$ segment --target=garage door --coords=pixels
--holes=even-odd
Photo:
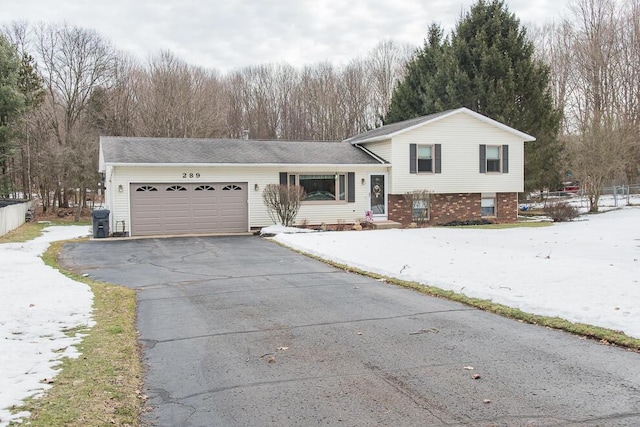
[[[244,232],[248,231],[247,183],[175,183],[171,184],[139,183],[130,185],[131,203],[131,235],[137,236],[150,235],[171,235],[228,232]]]

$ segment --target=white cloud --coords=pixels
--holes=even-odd
[[[142,1],[115,0],[108,2],[79,3],[71,0],[60,0],[54,3],[47,0],[27,0],[3,5],[3,21],[24,20],[32,22],[66,23],[96,30],[120,49],[129,51],[143,61],[158,51],[169,49],[190,63],[226,71],[253,64],[287,62],[297,67],[326,60],[336,63],[344,63],[356,57],[364,55],[381,39],[388,38],[418,46],[422,44],[429,24],[435,22],[450,30],[475,0],[464,0],[454,3],[444,0],[429,1],[419,0],[355,0],[348,2],[341,0],[304,0],[293,2],[282,0],[248,0],[220,1],[187,0],[179,2],[166,0]],[[564,7],[563,2],[544,0],[512,0],[508,7],[525,23],[540,23],[559,17]]]

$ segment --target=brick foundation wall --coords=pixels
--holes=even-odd
[[[433,194],[431,197],[431,211],[430,224],[443,224],[454,221],[477,220],[481,220],[481,195],[478,193],[464,193],[462,194]]]
[[[404,226],[408,226],[412,221],[412,210],[411,208],[405,199],[404,195],[400,195],[388,194],[388,219],[402,224]]]
[[[518,193],[497,193],[496,196],[497,222],[517,222],[518,206]]]
[[[482,219],[481,212],[481,193],[468,193],[454,194],[432,194],[430,202],[430,218],[428,223],[434,225],[442,224],[454,221],[477,220]],[[496,193],[496,205],[497,217],[488,219],[497,222],[517,222],[517,193]],[[389,207],[388,219],[398,222],[405,226],[409,225],[412,221],[412,215],[411,208],[403,196],[390,194],[388,197]]]

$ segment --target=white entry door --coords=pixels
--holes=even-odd
[[[387,201],[386,174],[370,174],[370,207],[374,220],[387,220],[387,207],[388,199]]]

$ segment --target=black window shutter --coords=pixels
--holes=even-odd
[[[502,173],[508,173],[509,171],[509,146],[507,145],[503,145],[502,148],[502,157],[503,155],[502,162]]]
[[[281,185],[287,185],[288,183],[287,176],[288,176],[287,172],[280,172],[279,176],[280,184]]]
[[[354,203],[355,201],[355,173],[350,171],[347,175],[347,199],[348,203]]]
[[[441,173],[441,144],[435,144],[435,173]]]
[[[480,173],[486,173],[486,145],[482,144],[480,146],[479,165],[479,169]]]
[[[415,144],[410,144],[410,173],[412,174],[416,174],[417,172],[417,145]]]

